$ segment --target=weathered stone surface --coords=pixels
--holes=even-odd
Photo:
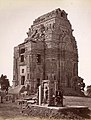
[[[47,79],[52,80],[58,82],[57,86],[61,87],[65,90],[64,88],[71,88],[73,87],[72,80],[75,76],[78,76],[78,51],[76,41],[74,37],[73,36],[72,31],[73,31],[70,23],[68,19],[67,18],[67,13],[63,10],[57,9],[55,10],[37,18],[33,23],[27,34],[28,34],[28,36],[23,43],[14,48],[14,60],[13,79],[13,85],[16,86],[19,84],[21,84],[21,80],[23,84],[30,84],[30,91],[32,92],[36,92],[39,83],[40,85],[43,79]],[[25,74],[20,74],[20,69],[21,71],[22,66],[26,66],[26,71],[25,69],[23,70],[22,68],[22,72],[24,71]]]

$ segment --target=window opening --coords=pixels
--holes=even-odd
[[[54,75],[54,80],[56,80],[56,75]]]
[[[24,62],[24,55],[21,55],[21,62]]]
[[[24,48],[20,50],[20,54],[26,53],[25,52],[25,48]]]
[[[24,73],[24,69],[22,69],[22,73]]]
[[[27,79],[29,79],[29,74],[27,74]]]
[[[24,85],[25,80],[25,76],[21,76],[21,85]]]

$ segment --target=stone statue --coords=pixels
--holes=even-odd
[[[54,102],[55,100],[55,106],[59,106],[62,107],[63,105],[63,91],[62,90],[60,91],[56,91],[55,97]]]

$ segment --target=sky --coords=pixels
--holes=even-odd
[[[32,25],[34,20],[38,17],[42,15],[58,8],[62,9],[60,10],[65,10],[68,14],[68,19],[70,20],[72,27],[74,30],[73,34],[77,42],[79,58],[78,71],[78,75],[83,78],[86,85],[91,85],[91,0],[0,0],[0,75],[3,74],[7,75],[7,77],[10,81],[10,82],[12,86],[13,74],[13,57],[14,47],[23,42],[24,40],[27,36],[26,32],[28,32],[28,28]]]

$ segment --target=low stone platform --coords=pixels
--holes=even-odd
[[[68,118],[73,119],[78,119],[89,118],[89,114],[88,116],[89,110],[87,106],[67,106],[61,107],[47,106],[32,105],[27,106],[25,109],[23,109],[22,113],[25,115],[37,117],[39,117],[46,118],[44,117],[51,118],[61,118],[70,119]]]
[[[82,110],[80,109],[87,110],[88,108],[88,106],[68,106],[58,107],[54,106],[42,105],[31,105],[29,106],[34,106],[38,107],[51,109],[60,110],[69,110],[73,109],[71,110],[75,109]]]

